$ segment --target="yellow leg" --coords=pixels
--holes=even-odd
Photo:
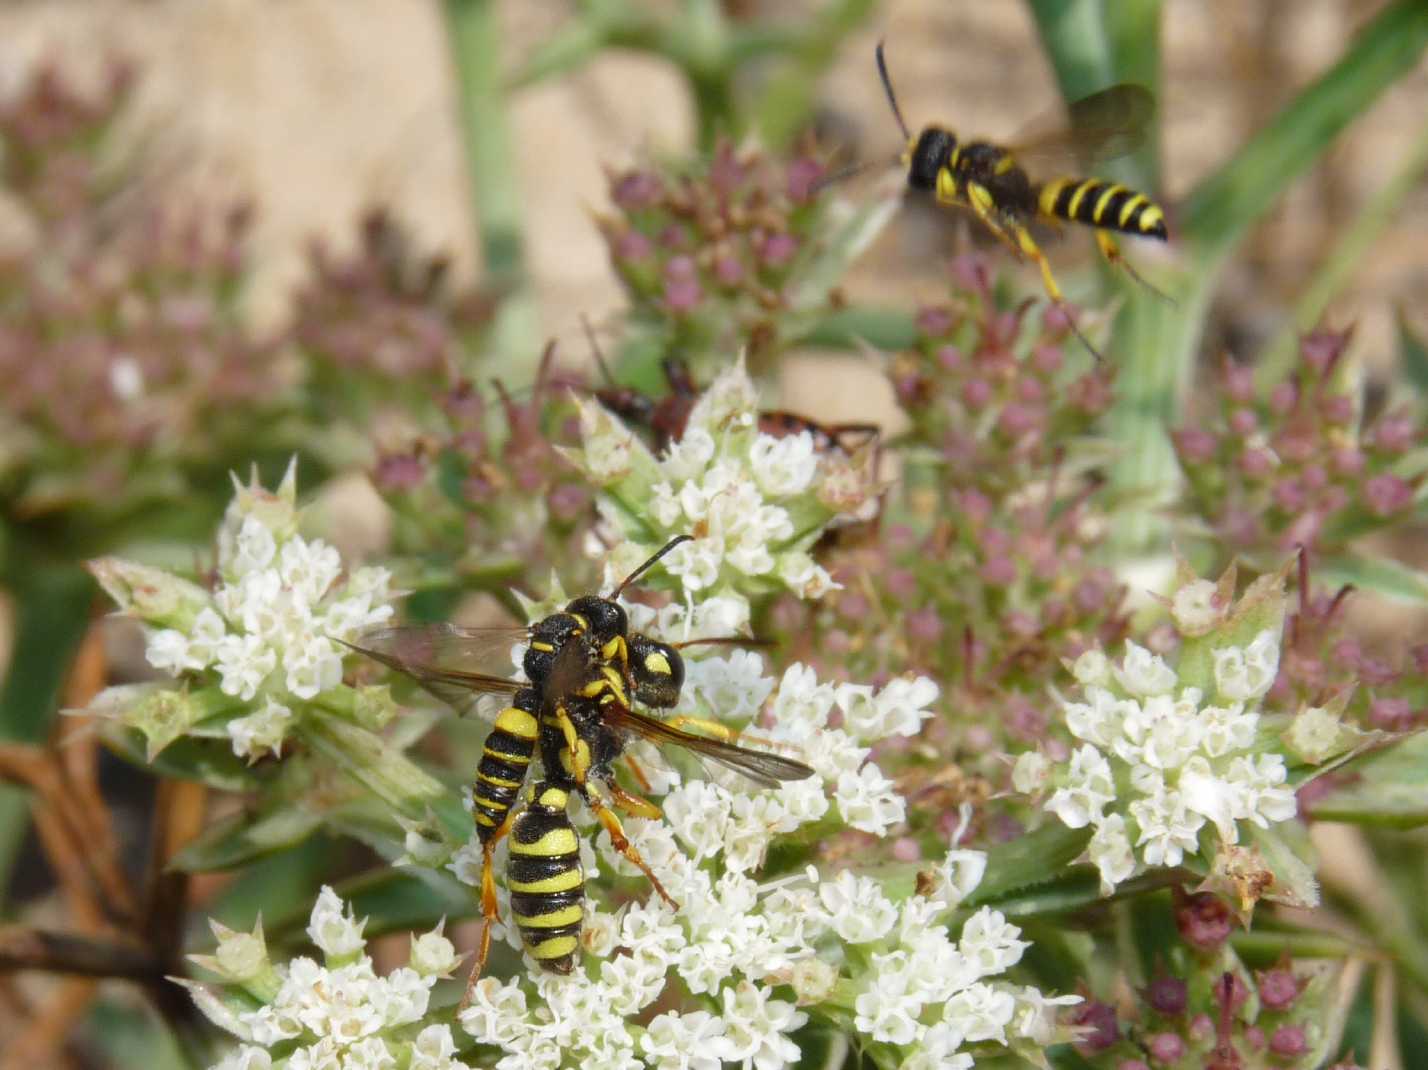
[[[662,811],[658,805],[638,795],[626,791],[613,781],[604,781],[604,788],[610,793],[612,805],[628,815],[655,820],[662,816]]]
[[[652,791],[652,785],[647,775],[638,761],[630,754],[626,753],[623,757],[629,770],[639,785],[642,791],[648,792]]]
[[[499,908],[494,877],[494,853],[497,845],[508,834],[513,823],[516,812],[514,806],[506,815],[502,822],[483,843],[483,863],[481,883],[481,899],[483,922],[478,945],[477,955],[458,1009],[464,1009],[469,1005],[474,985],[481,975],[489,954],[492,925],[499,915]]]
[[[1134,281],[1141,285],[1161,299],[1175,307],[1176,301],[1141,276],[1122,255],[1116,242],[1108,233],[1102,230],[1095,230],[1095,236],[1098,247],[1105,258],[1113,267],[1123,271]]]
[[[995,236],[1005,244],[1019,257],[1023,251],[994,213],[995,203],[991,195],[984,187],[974,183],[968,183],[965,204],[970,207],[981,223]]]
[[[586,802],[597,819],[610,836],[612,846],[629,861],[641,870],[661,897],[676,911],[680,906],[669,894],[636,849],[630,844],[617,815],[609,808],[601,797],[598,788],[592,783],[585,786],[583,793]],[[629,796],[622,792],[617,796],[615,785],[610,785],[613,797],[618,798],[622,795],[629,799],[636,799],[655,810],[655,817],[659,813],[658,808],[636,796]]]
[[[668,719],[665,723],[673,728],[683,728],[687,726],[692,726],[704,734],[726,742],[731,742],[738,738],[739,734],[722,723],[708,719],[690,716],[679,716]]]

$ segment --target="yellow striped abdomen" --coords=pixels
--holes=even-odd
[[[568,975],[574,968],[583,920],[583,873],[580,861],[578,836],[566,813],[569,792],[547,781],[528,788],[527,804],[515,818],[510,831],[510,852],[507,865],[507,886],[511,896],[511,911],[527,952],[547,970]]]
[[[1038,193],[1038,210],[1043,216],[1076,222],[1095,227],[1165,240],[1167,236],[1163,210],[1146,196],[1117,183],[1099,179],[1062,178],[1044,183]]]
[[[478,765],[473,789],[474,817],[479,837],[484,844],[503,822],[519,795],[538,737],[538,722],[533,713],[523,707],[537,708],[538,699],[534,691],[517,693],[513,705],[500,713],[485,742],[482,757]]]

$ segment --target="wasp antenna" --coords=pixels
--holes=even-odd
[[[626,577],[613,593],[609,596],[611,600],[617,599],[626,588],[662,558],[680,544],[693,540],[693,535],[683,534],[673,538],[652,556]]]
[[[874,166],[876,161],[863,161],[843,168],[814,182],[809,188],[809,195],[814,196],[830,186],[840,183],[861,173]]]
[[[885,60],[885,42],[881,39],[876,46],[875,56],[881,80],[890,106],[905,138],[911,142],[911,134],[901,112],[889,74]]]
[[[770,639],[740,636],[721,636],[691,639],[672,644],[677,649],[682,649],[696,645],[736,645],[756,647],[771,647],[775,645],[774,641]]]

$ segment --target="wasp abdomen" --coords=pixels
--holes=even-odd
[[[1044,215],[1135,235],[1165,239],[1167,235],[1163,211],[1146,196],[1117,183],[1099,179],[1084,179],[1064,178],[1045,183],[1039,192],[1039,208]]]
[[[478,765],[473,793],[474,818],[479,836],[483,843],[500,827],[518,796],[539,737],[539,725],[534,712],[539,708],[537,692],[525,688],[516,695],[511,706],[500,713],[484,744],[482,757]]]
[[[507,866],[507,886],[511,894],[511,911],[527,951],[546,970],[569,974],[574,968],[583,918],[583,878],[577,834],[566,813],[569,792],[547,781],[531,787],[527,806],[515,817],[510,834],[510,853]]]

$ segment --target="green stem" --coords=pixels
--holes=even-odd
[[[1070,101],[1079,99],[1109,84],[1110,60],[1103,21],[1101,0],[1026,0],[1052,66],[1064,100]]]
[[[1299,332],[1310,330],[1318,323],[1329,303],[1342,289],[1379,236],[1386,230],[1405,197],[1417,187],[1428,167],[1428,125],[1424,125],[1410,147],[1398,171],[1364,206],[1349,228],[1338,241],[1297,303],[1292,320],[1285,324],[1257,366],[1256,377],[1262,387],[1271,385],[1288,373],[1295,360]]]
[[[503,295],[493,328],[495,354],[488,372],[518,382],[531,381],[539,358],[539,331],[536,304],[525,262],[519,191],[520,186],[502,84],[502,37],[496,0],[447,0],[446,13],[458,83],[461,120],[469,172],[471,206],[478,230],[477,238],[487,283]]]

